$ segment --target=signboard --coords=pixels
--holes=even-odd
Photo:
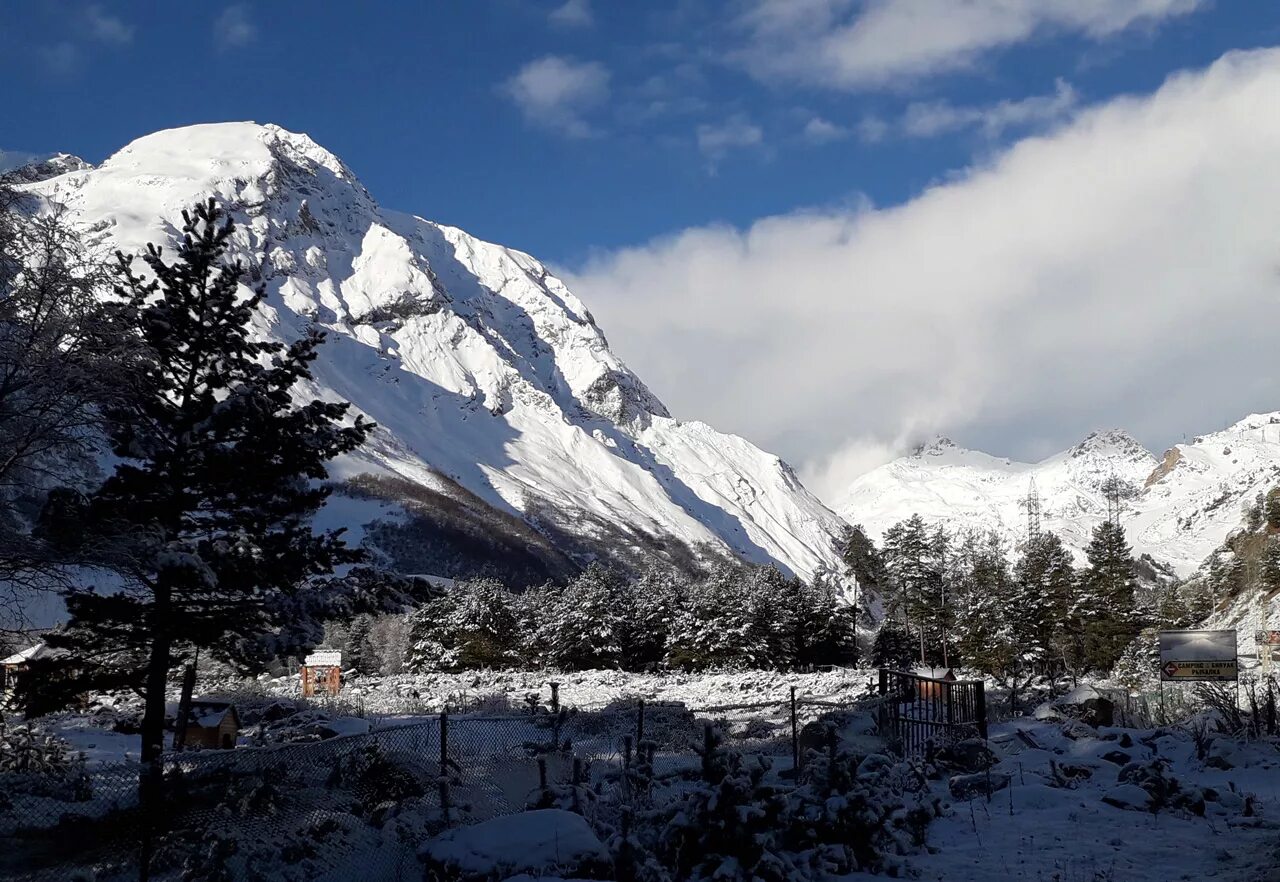
[[[1238,680],[1237,637],[1235,630],[1212,631],[1204,630],[1189,631],[1163,631],[1159,633],[1160,665],[1160,680],[1165,681],[1234,681]]]
[[[1266,631],[1259,631],[1255,632],[1255,641],[1258,646],[1280,646],[1280,630],[1268,630]]]

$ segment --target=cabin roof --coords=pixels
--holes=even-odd
[[[0,665],[13,666],[24,664],[32,660],[50,657],[57,652],[43,641],[0,660]]]
[[[221,725],[229,714],[237,728],[239,724],[238,712],[232,702],[221,700],[192,700],[188,716],[188,725],[203,728],[215,728]]]
[[[340,650],[328,649],[317,649],[305,657],[303,664],[309,667],[315,666],[320,667],[341,667],[342,654]]]

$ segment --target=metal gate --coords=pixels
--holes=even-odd
[[[880,731],[896,744],[904,756],[926,749],[927,745],[973,737],[987,738],[987,721],[983,681],[966,681],[927,677],[908,672],[879,669]]]

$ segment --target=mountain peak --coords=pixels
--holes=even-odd
[[[542,264],[527,254],[470,236],[459,229],[380,207],[341,160],[306,135],[250,122],[226,122],[171,129],[138,138],[100,165],[26,185],[30,192],[67,208],[92,245],[128,253],[173,242],[182,210],[212,197],[235,223],[229,253],[267,293],[258,333],[285,341],[316,325],[330,332],[313,368],[316,395],[350,402],[380,427],[367,446],[338,465],[345,476],[399,480],[396,505],[419,505],[422,493],[448,493],[486,509],[496,525],[514,520],[579,561],[603,554],[623,564],[649,554],[675,562],[707,554],[739,557],[807,576],[841,568],[834,540],[841,523],[765,451],[696,423],[678,423],[613,352],[585,306]],[[450,507],[427,533],[444,537],[459,529]]]
[[[951,452],[963,451],[964,450],[948,437],[941,435],[937,435],[932,440],[918,444],[913,448],[912,455],[916,457],[931,456],[939,456]]]
[[[1094,430],[1070,450],[1070,456],[1079,457],[1094,453],[1111,456],[1117,454],[1156,459],[1144,446],[1124,430],[1118,429]]]

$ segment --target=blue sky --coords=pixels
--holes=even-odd
[[[589,253],[716,221],[745,226],[759,217],[866,196],[879,205],[900,202],[1001,143],[1052,122],[1058,113],[1120,93],[1151,91],[1171,70],[1205,65],[1228,49],[1262,45],[1280,36],[1280,6],[1267,2],[1171,3],[1173,11],[1099,33],[1071,23],[1039,22],[1026,38],[1005,41],[935,72],[894,69],[843,80],[829,73],[760,68],[757,56],[783,55],[804,33],[779,48],[750,18],[769,3],[684,1],[640,3],[593,0],[479,0],[456,2],[166,4],[162,15],[153,3],[2,0],[0,4],[0,76],[7,85],[0,148],[15,151],[71,151],[94,163],[145,132],[202,121],[252,119],[306,132],[345,159],[383,204],[436,218],[557,262],[577,262]],[[903,132],[904,113],[939,103],[971,112],[970,122],[953,121],[939,131]],[[976,115],[1001,102],[1045,102],[1021,122],[985,127]],[[860,4],[787,0],[806,19],[856,20]]]
[[[676,414],[738,433],[798,464],[808,483],[832,500],[851,477],[937,432],[993,453],[1034,460],[1070,445],[1095,428],[1126,427],[1152,450],[1280,406],[1273,330],[1280,325],[1280,50],[1280,5],[1270,0],[490,0],[391,3],[263,2],[172,4],[0,0],[1,152],[71,151],[94,163],[143,133],[197,122],[252,119],[307,133],[345,160],[379,201],[533,253],[556,267],[591,309],[616,349]]]

